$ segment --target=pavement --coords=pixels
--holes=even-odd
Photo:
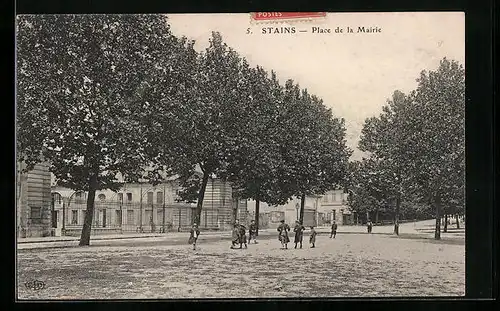
[[[91,237],[91,245],[100,245],[121,244],[134,241],[144,243],[163,243],[172,244],[186,243],[189,234],[185,232],[169,232],[167,233],[130,233],[103,235],[96,235]],[[59,237],[41,237],[17,238],[17,250],[27,249],[73,247],[78,246],[79,237],[71,236],[63,236]],[[415,236],[425,238],[429,238],[433,237],[435,220],[427,220],[400,224],[400,235]],[[198,241],[206,241],[231,240],[231,231],[202,232]],[[337,235],[348,234],[367,234],[365,226],[338,226]],[[442,238],[463,238],[465,231],[463,224],[460,230],[456,230],[454,225],[449,225],[449,233],[442,233]],[[393,225],[373,226],[372,234],[393,234]],[[276,229],[261,229],[259,232],[259,239],[267,239],[276,236]],[[330,234],[330,226],[323,226],[315,228],[319,235]]]

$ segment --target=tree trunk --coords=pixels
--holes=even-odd
[[[305,201],[306,196],[304,193],[301,197],[301,198],[300,215],[299,220],[302,225],[303,223],[304,217]]]
[[[238,197],[234,196],[232,198],[232,223],[235,223],[236,219],[237,221],[238,205]]]
[[[441,234],[440,236],[441,231],[441,227],[440,229],[441,223],[441,214],[440,216],[441,210],[441,206],[440,198],[437,198],[435,201],[435,217],[436,221],[435,234],[435,238],[436,240],[440,240],[441,238]]]
[[[209,173],[208,172],[204,172],[203,178],[202,180],[202,184],[198,194],[198,197],[196,211],[194,222],[199,225],[200,225],[201,215],[203,203],[205,192],[209,177]]]
[[[394,223],[394,234],[399,235],[399,222],[401,199],[401,195],[399,192],[396,198],[395,216]]]
[[[260,200],[257,199],[256,201],[255,210],[255,216],[256,232],[256,236],[258,236],[259,228],[259,222],[260,216],[259,212],[260,206]]]
[[[95,197],[97,185],[97,173],[90,177],[89,188],[87,202],[87,207],[83,226],[80,241],[78,246],[87,246],[90,244],[90,240],[91,230],[94,213],[94,207]]]
[[[445,212],[444,218],[445,216],[443,232],[446,233],[448,228],[448,214]]]
[[[377,208],[375,216],[375,224],[378,224],[379,220],[379,211]]]
[[[457,214],[455,215],[456,221],[457,230],[458,229],[460,229],[459,219],[459,215]]]

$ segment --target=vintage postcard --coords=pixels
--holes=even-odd
[[[160,299],[346,297],[465,296],[465,14],[461,12],[340,13],[322,12],[255,12],[232,14],[152,14],[18,15],[16,19],[16,136],[17,144],[16,291],[18,300]]]

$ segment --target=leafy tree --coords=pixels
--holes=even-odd
[[[154,167],[157,160],[147,156],[151,141],[147,139],[152,101],[148,98],[153,94],[158,94],[165,98],[177,98],[184,77],[183,60],[186,54],[185,40],[179,40],[170,33],[165,17],[156,15],[26,15],[18,17],[17,56],[18,80],[17,106],[17,139],[20,158],[28,164],[28,169],[43,158],[51,163],[50,169],[60,185],[76,190],[88,191],[87,209],[79,245],[89,245],[96,190],[105,189],[117,190],[121,187],[120,176],[126,181],[136,181],[146,173],[144,167]]]
[[[169,137],[161,136],[156,147],[160,154],[169,155],[158,160],[170,168],[169,172],[180,176],[182,181],[181,186],[185,187],[185,191],[180,191],[181,199],[192,197],[194,189],[198,188],[197,195],[197,206],[194,221],[199,223],[202,209],[205,190],[209,179],[219,176],[227,170],[228,158],[235,149],[247,142],[238,141],[238,129],[241,124],[245,124],[246,113],[245,109],[246,105],[242,105],[245,82],[243,72],[247,65],[234,50],[230,49],[223,41],[219,33],[213,32],[207,50],[191,60],[193,70],[188,76],[190,88],[185,90],[188,94],[175,105],[171,105],[168,100],[161,103],[168,106],[168,113],[171,119],[177,120],[175,129],[170,131],[170,121],[165,122],[159,121],[159,129],[165,127]],[[201,180],[194,176],[197,168],[202,171]]]
[[[443,58],[437,71],[423,71],[420,76],[414,98],[406,109],[407,122],[406,131],[411,138],[408,141],[406,157],[408,161],[408,171],[415,187],[414,191],[422,200],[434,207],[436,220],[435,239],[440,239],[440,221],[443,207],[450,205],[463,208],[464,204],[465,174],[465,137],[464,133],[465,107],[465,72],[463,66],[456,62]]]
[[[345,134],[345,123],[343,119],[333,118],[331,109],[325,107],[321,99],[311,95],[305,90],[300,91],[300,87],[289,80],[285,84],[283,106],[276,125],[281,131],[277,142],[285,165],[278,168],[277,176],[280,176],[280,187],[286,191],[301,199],[300,219],[302,223],[304,213],[305,197],[309,195],[317,195],[340,186],[343,182],[346,175],[348,162],[351,151],[346,147]]]
[[[350,209],[355,212],[362,215],[366,214],[368,221],[370,213],[375,213],[376,221],[379,212],[390,212],[392,203],[391,184],[387,182],[392,177],[392,173],[385,167],[381,161],[368,158],[361,161],[355,161],[350,163],[351,177],[347,188],[351,190],[348,199],[348,204]]]
[[[246,85],[242,91],[242,99],[239,104],[245,106],[246,116],[240,125],[235,131],[236,137],[235,147],[227,159],[228,163],[227,169],[219,175],[232,183],[236,199],[254,199],[256,203],[255,221],[258,229],[259,223],[259,207],[261,201],[274,205],[285,204],[289,197],[274,191],[278,183],[275,174],[278,166],[283,164],[275,137],[278,133],[275,122],[279,112],[279,106],[282,99],[282,89],[273,72],[269,78],[266,71],[261,67],[251,68],[244,63],[242,71]]]
[[[359,144],[360,150],[369,152],[370,158],[374,159],[380,163],[380,167],[385,173],[384,179],[385,187],[385,196],[394,206],[394,233],[399,235],[399,221],[401,204],[404,195],[405,182],[408,182],[405,168],[406,162],[406,153],[409,135],[406,130],[406,122],[407,118],[405,108],[410,100],[410,97],[399,91],[395,91],[392,97],[383,108],[381,114],[377,117],[368,118],[365,122]]]

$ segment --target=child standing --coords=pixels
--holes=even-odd
[[[196,223],[195,222],[190,230],[190,237],[188,241],[189,244],[193,244],[193,250],[196,250],[196,245],[197,239],[200,233],[200,232]]]
[[[317,232],[315,231],[314,226],[311,226],[310,229],[311,229],[310,242],[312,244],[311,248],[315,248],[315,244]]]
[[[295,247],[295,249],[297,248],[297,244],[300,243],[300,248],[302,248],[303,236],[303,232],[305,229],[305,227],[298,221],[297,220],[294,229],[295,235],[294,239]]]
[[[251,241],[253,238],[255,245],[257,242],[256,238],[257,236],[257,226],[255,222],[255,220],[251,220],[251,223],[249,227],[249,237],[248,241],[249,245]]]
[[[335,221],[334,220],[331,228],[331,233],[330,237],[331,239],[333,235],[333,238],[335,238],[337,231],[337,225]]]
[[[284,248],[285,249],[287,249],[287,245],[290,241],[288,234],[288,231],[290,231],[290,228],[288,224],[286,224],[284,220],[280,220],[281,224],[278,226],[277,230],[279,233],[279,237],[278,235],[279,240]]]

